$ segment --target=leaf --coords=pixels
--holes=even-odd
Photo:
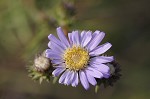
[[[100,87],[101,86],[97,85],[95,87],[95,93],[97,93]]]
[[[59,77],[54,77],[53,81],[53,85],[54,84],[57,82],[58,78]]]
[[[40,76],[39,83],[41,84],[43,80],[42,76],[41,78]]]

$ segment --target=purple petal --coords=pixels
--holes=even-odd
[[[97,83],[97,82],[94,77],[88,74],[86,74],[87,78],[90,84],[91,82],[92,85],[96,85]]]
[[[57,34],[59,38],[61,41],[62,42],[67,46],[65,47],[69,47],[70,45],[62,29],[60,28],[62,27],[58,27],[57,30]]]
[[[77,86],[79,81],[78,77],[78,73],[76,71],[74,74],[74,77],[72,81],[72,86],[75,87]]]
[[[48,52],[50,53],[46,53],[46,57],[52,59],[59,59],[63,58],[59,55],[53,52]]]
[[[49,40],[55,43],[60,46],[64,49],[66,49],[66,46],[59,40],[52,34],[51,33],[48,37]]]
[[[65,86],[66,85],[69,85],[71,81],[70,82],[72,75],[75,73],[72,71],[68,71],[68,73],[64,81]]]
[[[45,53],[51,52],[53,50],[49,49],[46,49]]]
[[[82,31],[81,34],[81,41],[86,33],[86,31]]]
[[[68,33],[69,43],[70,41],[70,48],[73,44],[72,37],[72,33]]]
[[[74,70],[73,72],[72,70],[72,74],[68,82],[68,84],[69,86],[72,82],[74,78],[75,74]]]
[[[48,37],[49,40],[55,42],[56,43],[61,41],[59,40],[52,34],[51,33]]]
[[[86,90],[89,88],[89,84],[86,76],[84,72],[85,71],[80,71],[79,74],[81,83]]]
[[[83,47],[84,47],[88,44],[92,37],[92,33],[93,32],[89,31],[85,33],[82,38],[81,45]]]
[[[45,53],[48,54],[48,53],[52,53],[60,56],[61,54],[59,51],[50,49],[46,49]]]
[[[64,62],[63,60],[59,59],[55,59],[51,60],[51,63],[54,64],[60,64]]]
[[[60,63],[62,64],[55,65],[52,67],[57,68],[65,68],[66,67],[65,63]]]
[[[104,38],[105,34],[104,32],[100,32],[97,36],[93,37],[92,38],[92,39],[87,46],[88,50],[91,51],[97,46],[98,46],[98,45],[102,40]]]
[[[59,76],[65,69],[66,68],[57,68],[51,73],[55,76]]]
[[[55,50],[49,49],[48,49],[44,52],[46,53],[46,57],[51,58],[58,57],[60,57],[58,59],[62,58],[61,57],[61,53]],[[56,59],[57,59],[58,58],[56,58]]]
[[[92,37],[93,39],[101,33],[99,32],[101,31],[97,30],[92,34]]]
[[[50,48],[55,52],[59,53],[60,54],[64,52],[64,49],[55,43],[51,41],[48,43],[48,47]]]
[[[110,74],[108,73],[103,73],[104,78],[109,78],[110,76]]]
[[[90,65],[99,71],[103,73],[109,73],[110,69],[107,65],[101,64],[92,64],[94,65]]]
[[[68,73],[68,70],[66,70],[61,76],[59,80],[59,83],[64,83],[64,81]]]
[[[104,56],[96,56],[98,57],[91,58],[90,63],[91,64],[98,64],[112,62],[114,60],[113,56],[108,56],[110,57]]]
[[[73,31],[72,33],[72,37],[73,45],[80,45],[80,36],[78,32],[79,31]]]
[[[97,47],[89,53],[91,56],[96,56],[104,53],[109,49],[110,49],[112,45],[110,43],[106,43]]]
[[[86,73],[96,78],[102,78],[103,76],[103,74],[95,68],[91,67],[89,67],[85,70],[86,72]]]

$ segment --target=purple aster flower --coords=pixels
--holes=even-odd
[[[99,46],[100,41],[101,42],[105,35],[105,33],[103,32],[98,31],[98,30],[93,33],[91,32],[93,31],[82,31],[80,34],[79,31],[72,31],[72,33],[68,33],[68,40],[65,36],[60,26],[57,29],[57,33],[59,38],[58,40],[54,35],[50,34],[48,37],[50,41],[48,44],[49,49],[46,50],[46,57],[51,59],[52,64],[55,69],[52,73],[53,75],[57,77],[60,76],[59,81],[59,83],[67,85],[71,85],[75,88],[78,84],[80,82],[86,90],[89,88],[89,84],[94,85],[94,87],[97,83],[96,78],[100,79],[103,78],[108,78],[110,75],[110,71],[109,73],[110,68],[104,63],[112,62],[114,60],[113,57],[114,56],[102,56],[102,54],[106,52],[112,45],[110,43],[106,43],[102,45]]]

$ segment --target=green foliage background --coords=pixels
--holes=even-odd
[[[62,0],[68,2],[75,2],[76,14],[72,19],[68,19],[71,17],[63,15],[63,11],[60,5],[61,0],[0,0],[0,99],[70,99],[113,99],[150,99],[150,81],[149,77],[150,73],[150,30],[150,15],[149,10],[150,8],[148,0],[75,0]],[[47,48],[48,41],[47,36],[51,33],[56,34],[55,27],[66,25],[70,24],[69,25],[69,30],[93,30],[93,31],[97,29],[106,32],[106,36],[103,42],[110,41],[113,45],[112,49],[107,53],[115,56],[116,59],[121,65],[123,77],[116,83],[114,87],[110,87],[105,89],[102,87],[97,95],[94,92],[94,86],[89,91],[85,91],[81,86],[81,85],[76,88],[68,87],[63,85],[57,84],[53,85],[53,84],[44,82],[41,85],[37,82],[32,81],[27,75],[28,75],[27,71],[25,67],[32,58],[34,58],[34,54],[38,52],[42,51]]]

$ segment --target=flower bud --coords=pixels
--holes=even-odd
[[[45,57],[45,50],[43,53],[36,56],[34,61],[34,65],[37,71],[43,72],[44,71],[48,70],[50,67],[50,60],[49,59]]]

